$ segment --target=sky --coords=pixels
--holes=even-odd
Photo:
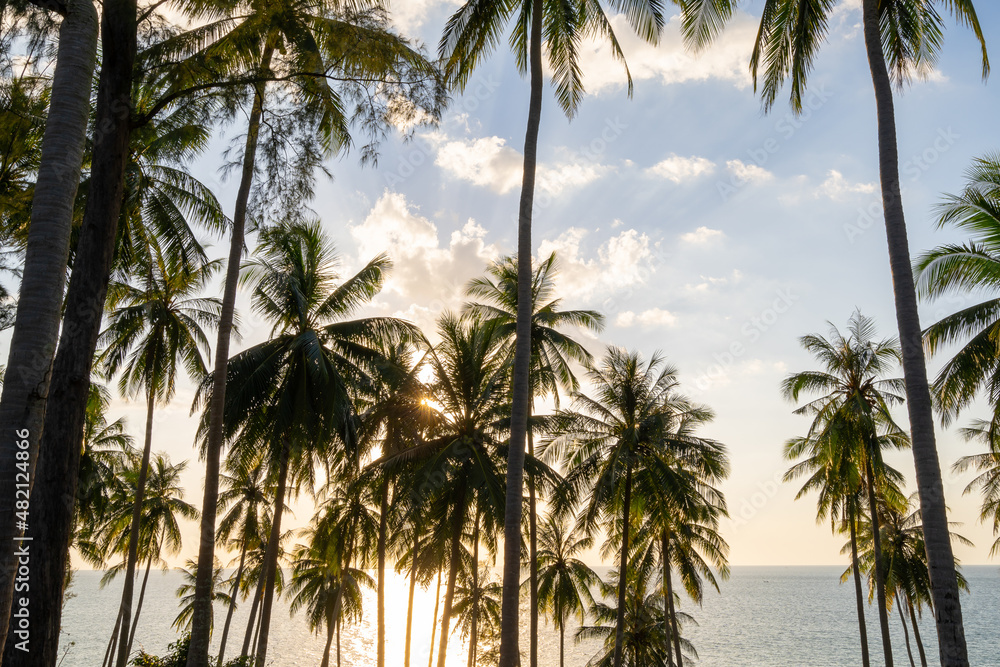
[[[802,116],[791,115],[785,91],[769,115],[763,112],[747,68],[761,2],[745,3],[717,44],[697,56],[685,51],[674,16],[656,48],[639,42],[620,19],[614,19],[636,86],[629,100],[621,67],[599,46],[587,44],[582,57],[587,95],[572,122],[562,114],[548,85],[543,102],[533,240],[536,257],[556,251],[562,268],[556,282],[565,307],[599,309],[608,321],[600,337],[579,333],[596,356],[610,344],[663,355],[677,367],[686,393],[716,410],[716,419],[701,433],[728,445],[733,473],[723,486],[733,518],[722,525],[734,565],[840,564],[843,539],[815,520],[815,498],[795,499],[798,485],[782,483],[782,444],[809,427],[780,396],[779,384],[790,373],[815,367],[797,341],[804,333],[827,333],[830,321],[843,329],[855,308],[876,320],[883,336],[895,335],[895,321],[879,193],[874,102],[860,27],[860,1],[839,2],[813,72]],[[463,287],[493,259],[514,250],[528,86],[503,48],[486,61],[435,127],[422,128],[407,142],[392,137],[383,147],[377,167],[361,169],[354,154],[327,163],[333,179],[320,178],[312,208],[342,255],[345,276],[382,251],[395,263],[385,288],[366,312],[407,318],[430,332],[442,311],[461,307]],[[896,100],[903,195],[913,255],[942,242],[965,240],[953,231],[936,229],[934,207],[945,193],[958,191],[972,158],[996,149],[996,82],[983,84],[973,35],[949,20],[942,60],[927,79],[912,83]],[[987,564],[992,531],[977,522],[979,498],[961,494],[970,477],[948,470],[958,457],[978,451],[952,428],[937,433],[951,517],[977,546],[955,549],[964,564]],[[194,420],[188,416],[193,390],[187,382],[170,405],[157,412],[153,449],[190,462],[183,478],[189,501],[200,505],[203,468],[193,450]],[[396,0],[391,11],[400,30],[433,50],[456,0]],[[232,210],[236,183],[221,176],[221,153],[241,129],[232,126],[192,168]],[[244,337],[235,350],[265,340],[270,328],[253,317],[243,294]],[[983,1],[979,13],[990,46],[1000,46],[1000,8]],[[957,296],[920,306],[923,325],[953,311],[972,298]],[[143,405],[117,400],[113,416],[126,416],[132,434],[142,435]],[[902,452],[887,458],[908,477],[907,492],[915,491],[911,454]],[[197,525],[186,525],[180,562],[197,551]],[[311,516],[311,503],[300,497],[291,526],[303,526]],[[986,413],[979,405],[960,417],[958,427]],[[944,356],[929,361],[933,375]]]

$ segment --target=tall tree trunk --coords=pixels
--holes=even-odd
[[[906,601],[912,625],[922,667],[928,667],[927,659],[924,645],[920,634],[918,620],[914,610],[914,605],[908,595]]]
[[[289,469],[290,449],[290,442],[284,438],[280,460],[276,500],[264,566],[265,570],[265,580],[260,615],[260,632],[257,644],[255,661],[256,667],[263,667],[266,663],[266,657],[271,613],[273,600],[281,533],[280,527],[284,504]]]
[[[385,663],[385,575],[387,532],[387,517],[389,505],[389,490],[388,479],[382,484],[380,503],[379,528],[377,550],[377,633],[376,639],[377,645],[377,667],[384,667]]]
[[[327,621],[327,637],[322,658],[320,667],[329,667],[330,659],[330,653],[335,632],[336,620],[336,614],[328,614]]]
[[[560,667],[565,667],[565,627],[564,622],[560,624]]]
[[[523,473],[528,411],[531,391],[529,377],[531,349],[531,308],[532,302],[531,227],[543,85],[542,54],[542,0],[532,0],[532,15],[529,42],[530,82],[529,108],[524,148],[524,161],[518,220],[518,297],[511,411],[511,431],[508,458],[504,524],[504,550],[499,667],[518,667],[520,661],[519,648],[519,600],[521,569],[520,547],[523,492]]]
[[[117,644],[117,640],[119,635],[121,624],[121,613],[119,608],[119,611],[113,631],[103,660],[102,661],[101,667],[112,664],[115,655],[114,650]]]
[[[871,451],[866,456],[866,467],[870,517],[872,533],[872,544],[874,556],[874,570],[876,585],[876,602],[878,610],[885,663],[886,667],[893,667],[893,660],[887,610],[887,600],[885,588],[885,572],[883,568],[883,557],[881,545],[880,520],[875,489],[875,477],[871,459]],[[870,447],[878,447],[877,443],[872,443]]]
[[[670,573],[668,536],[665,529],[660,536],[661,541],[662,579],[662,584],[664,600],[663,608],[664,610],[664,623],[665,637],[667,641],[667,654],[669,667],[674,667],[673,646],[671,639],[673,633],[671,628],[673,619],[670,613],[671,606]]]
[[[15,503],[7,499],[27,498],[27,491],[33,482],[42,431],[52,363],[57,346],[74,207],[80,177],[90,109],[91,84],[96,62],[98,15],[92,0],[68,0],[60,29],[48,111],[37,173],[15,320],[0,401],[0,492],[5,500],[0,506],[0,650],[6,641],[14,589],[14,574],[17,562],[15,537],[25,532],[34,537],[35,531],[18,525]],[[17,467],[20,442],[27,442],[27,473]],[[34,519],[35,507],[28,518]]]
[[[155,391],[149,390],[147,398],[147,406],[146,423],[143,452],[133,505],[123,590],[121,605],[123,624],[123,631],[130,627],[130,621],[133,592],[133,583],[138,554],[138,546],[139,536],[142,520],[142,509],[151,453],[151,443],[155,402]],[[116,663],[117,667],[126,667],[128,660],[129,643],[123,640],[119,645],[118,657]]]
[[[341,623],[339,618],[336,623],[336,645],[337,663],[337,667],[341,667]]]
[[[906,648],[910,664],[910,667],[916,667],[912,651],[909,634],[904,614],[902,608],[902,601],[899,593],[897,590],[896,600],[896,604],[903,630]]]
[[[132,623],[132,626],[128,636],[127,648],[126,652],[130,655],[134,640],[137,627],[144,600],[144,597],[151,568],[152,557],[147,562],[140,590],[135,613]]]
[[[452,533],[449,563],[449,573],[441,617],[441,635],[439,641],[437,667],[445,667],[447,646],[449,638],[449,626],[458,572],[461,564],[461,544],[463,520],[464,492],[455,505],[452,520]]]
[[[32,619],[30,652],[16,650],[16,642],[7,642],[3,663],[9,666],[27,664],[53,666],[57,663],[65,576],[72,536],[83,432],[91,372],[114,253],[117,226],[123,198],[125,168],[129,157],[132,82],[137,40],[135,0],[106,0],[102,7],[102,66],[97,96],[95,134],[93,142],[90,187],[66,297],[59,346],[54,360],[39,445],[30,506],[34,555],[31,560],[29,614]],[[128,629],[127,619],[123,619],[122,634]]]
[[[878,0],[863,0],[863,8],[865,41],[877,108],[880,178],[896,313],[903,359],[903,367],[915,470],[942,667],[968,667],[969,663],[940,466],[935,440],[932,408],[927,379],[920,324],[899,181],[897,144],[892,87],[882,48]]]
[[[223,297],[218,326],[212,390],[209,406],[209,426],[206,440],[205,457],[206,461],[199,550],[190,646],[186,667],[208,667],[208,654],[211,630],[212,604],[212,581],[221,450],[224,443],[224,414],[228,360],[240,266],[243,250],[248,203],[253,179],[260,124],[265,102],[265,83],[261,82],[256,85],[247,131],[241,177],[235,205]],[[260,72],[269,71],[274,48],[273,41],[270,36],[262,54]]]
[[[438,617],[440,598],[442,568],[438,568],[435,600],[435,604],[432,623],[432,633],[429,648],[429,652],[428,667],[432,667],[433,663],[435,639],[437,628]]]
[[[626,471],[625,488],[622,513],[622,544],[620,554],[618,596],[614,657],[614,667],[622,667],[623,661],[623,644],[624,640],[628,562],[632,470],[631,460],[626,465]]]
[[[527,481],[529,496],[529,580],[530,654],[529,662],[531,667],[538,667],[538,624],[539,620],[538,601],[537,527],[537,507],[536,486],[534,476],[529,474]],[[529,401],[527,440],[528,455],[534,457],[533,435],[529,425],[533,410],[533,401]]]
[[[217,660],[217,667],[222,667],[230,627],[234,612],[237,605],[237,599],[244,569],[248,540],[245,535],[242,542],[240,559],[233,586],[231,596],[231,600],[224,625],[220,643],[219,654]]]
[[[479,594],[479,525],[480,517],[477,509],[473,535],[473,566],[472,581],[473,585],[472,589],[473,593],[472,616],[469,648],[468,667],[475,667],[478,641],[478,616]]]
[[[246,656],[250,654],[251,641],[256,625],[257,614],[263,591],[264,579],[264,574],[262,570],[258,575],[257,585],[252,602],[243,644],[241,651],[241,656]]]
[[[672,584],[672,574],[669,566],[666,571],[667,600],[668,604],[665,610],[669,615],[671,624],[671,633],[678,667],[683,667],[683,656],[681,652],[680,631],[677,616]],[[665,545],[669,555],[669,541]],[[670,558],[667,558],[668,563]]]
[[[857,498],[851,500],[849,512],[852,568],[855,587],[857,612],[858,618],[863,667],[870,667],[870,659],[866,624],[864,610],[864,603],[858,555],[857,536]]]
[[[405,637],[404,658],[404,667],[410,667],[411,642],[412,632],[413,610],[417,568],[417,560],[419,545],[419,533],[415,524],[414,526],[414,541],[411,556],[411,565],[407,613],[407,621]]]

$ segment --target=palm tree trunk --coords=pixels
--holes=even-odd
[[[870,452],[866,456],[866,464],[867,482],[873,546],[877,604],[879,617],[885,663],[885,667],[893,667],[893,660],[887,610],[885,583],[885,572],[883,568],[883,557],[881,545],[880,522],[875,489],[875,479]],[[878,447],[877,443],[870,446]]]
[[[462,535],[464,498],[459,498],[454,507],[452,523],[452,532],[449,565],[449,574],[442,611],[441,632],[439,643],[437,667],[445,667],[447,646],[449,638],[449,627],[455,589],[461,558],[461,541]]]
[[[90,107],[91,84],[96,63],[98,15],[92,0],[68,0],[60,29],[48,111],[38,167],[14,327],[9,349],[0,405],[0,488],[5,501],[0,508],[0,649],[5,645],[14,591],[16,537],[28,530],[18,527],[14,498],[22,496],[34,478],[46,403],[51,365],[58,341],[74,205],[80,178]],[[18,475],[18,442],[27,441],[27,474]],[[31,536],[35,537],[36,508],[32,506]]]
[[[135,615],[132,624],[131,631],[129,632],[126,653],[130,655],[134,640],[139,618],[143,604],[147,584],[152,562],[152,556],[147,562],[147,564],[140,589]]]
[[[327,615],[327,637],[322,658],[320,667],[329,667],[330,659],[330,653],[335,632],[336,620],[336,613]]]
[[[385,663],[385,576],[387,529],[387,517],[389,505],[388,498],[389,487],[387,479],[383,483],[381,491],[377,556],[378,561],[377,582],[377,667],[384,667]]]
[[[417,567],[417,559],[419,544],[419,533],[415,524],[414,526],[414,542],[411,554],[411,566],[408,599],[406,632],[405,636],[404,659],[404,667],[410,667],[411,640],[412,634],[413,609]]]
[[[243,251],[247,210],[254,172],[260,124],[265,102],[265,82],[256,85],[253,103],[248,123],[240,184],[236,198],[223,298],[218,326],[212,387],[209,409],[209,424],[205,453],[206,467],[202,508],[201,528],[190,646],[187,667],[207,667],[212,613],[212,574],[214,563],[215,529],[218,496],[220,456],[224,441],[224,413],[228,360],[240,266]],[[275,42],[269,38],[262,54],[260,71],[269,70]]]
[[[852,566],[855,588],[857,610],[863,667],[870,667],[870,659],[866,624],[864,610],[864,603],[859,562],[856,528],[857,523],[856,508],[857,502],[855,498],[850,505],[849,513],[851,548]]]
[[[664,614],[665,636],[667,640],[667,647],[668,663],[669,667],[674,667],[674,648],[670,638],[676,634],[672,630],[672,626],[674,619],[672,612],[672,592],[671,588],[668,537],[666,530],[661,532],[661,545],[662,575],[664,602]]]
[[[103,58],[97,95],[95,131],[91,165],[91,184],[78,237],[73,268],[63,308],[60,292],[40,295],[56,301],[55,309],[64,308],[59,346],[52,366],[40,349],[28,362],[41,365],[40,370],[51,378],[44,407],[44,426],[32,432],[40,437],[31,498],[31,557],[29,615],[32,619],[30,652],[16,650],[14,642],[6,642],[3,663],[9,667],[29,663],[55,665],[58,659],[64,583],[72,535],[80,457],[91,370],[101,323],[124,188],[124,174],[129,155],[131,94],[137,35],[135,0],[105,0],[102,19]],[[30,415],[36,427],[40,416],[21,413],[11,417],[23,420],[16,428],[24,428]],[[0,624],[5,630],[9,597],[1,603]],[[13,543],[11,535],[2,537],[4,553]],[[64,256],[60,251],[58,271],[65,271]],[[0,521],[0,533],[7,533],[8,521]],[[77,178],[75,168],[65,177]],[[7,498],[16,498],[12,488]],[[40,328],[42,340],[49,339]]]
[[[432,623],[432,633],[430,641],[428,667],[432,667],[433,663],[435,638],[436,634],[440,599],[441,579],[442,569],[439,567],[437,575],[437,580],[435,600],[435,604]]]
[[[673,643],[676,654],[677,662],[677,667],[683,667],[683,656],[681,652],[680,633],[673,593],[672,582],[672,574],[669,566],[666,570],[667,599],[668,605],[665,611],[669,614],[671,625]]]
[[[101,667],[112,664],[118,637],[120,633],[121,622],[122,621],[120,608],[118,614],[115,624]]]
[[[565,667],[565,630],[564,623],[560,623],[560,667]]]
[[[917,617],[914,610],[914,605],[908,595],[906,601],[919,654],[922,667],[926,667],[928,666],[925,648],[923,645],[919,629]]]
[[[279,473],[275,505],[265,561],[265,581],[260,616],[260,633],[256,650],[256,667],[265,667],[270,620],[275,584],[280,538],[280,524],[283,511],[289,467],[290,449],[290,443],[286,437],[283,442],[279,466]]]
[[[479,593],[479,515],[477,510],[473,534],[473,572],[472,574],[473,592],[472,616],[469,648],[468,667],[475,667],[478,638],[478,615]]]
[[[251,606],[250,613],[245,634],[243,645],[241,651],[241,656],[247,656],[250,650],[251,642],[256,626],[256,619],[260,601],[262,597],[264,580],[263,572],[260,572],[257,585]]]
[[[225,650],[232,618],[237,604],[237,599],[245,564],[245,559],[248,541],[245,535],[242,543],[240,559],[232,590],[231,600],[224,625],[223,631],[220,642],[219,654],[217,660],[217,667],[222,667],[224,659]]]
[[[927,379],[921,332],[898,173],[898,155],[892,87],[882,48],[878,0],[864,0],[863,7],[865,40],[877,107],[880,177],[895,304],[902,354],[913,454],[942,667],[968,667],[969,663],[939,460],[935,440],[932,408]]]
[[[916,667],[912,651],[909,634],[904,614],[903,613],[901,596],[897,590],[896,600],[896,604],[900,620],[902,625],[907,652],[910,664],[910,667]]]
[[[527,481],[529,496],[529,604],[530,626],[530,667],[538,667],[538,623],[539,619],[538,604],[538,575],[537,552],[537,504],[535,480],[533,475],[529,475]],[[527,443],[529,456],[534,457],[533,435],[530,426],[527,431]],[[533,407],[529,401],[528,416],[529,425],[533,410]]]
[[[531,390],[529,376],[531,349],[531,308],[532,302],[531,227],[543,85],[542,54],[542,0],[532,0],[532,16],[529,41],[530,85],[529,109],[524,148],[524,162],[518,224],[518,297],[511,411],[511,431],[508,457],[505,507],[503,580],[499,667],[519,667],[519,601],[521,564],[520,553],[525,439]]]
[[[123,633],[130,627],[130,623],[134,578],[138,555],[138,544],[142,518],[142,507],[144,500],[145,488],[148,475],[155,404],[155,392],[151,387],[147,393],[147,407],[144,445],[133,505],[121,607]],[[116,663],[117,667],[126,667],[128,660],[129,642],[123,640],[128,638],[124,636],[119,644],[118,657]]]
[[[617,616],[616,623],[616,630],[614,654],[614,667],[622,667],[623,661],[623,650],[626,601],[628,555],[629,543],[629,532],[632,470],[631,461],[626,463],[626,474],[622,515],[622,543],[620,555]]]

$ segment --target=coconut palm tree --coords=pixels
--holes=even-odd
[[[601,364],[589,367],[587,375],[597,398],[574,392],[574,410],[560,410],[552,419],[552,436],[545,444],[546,455],[561,460],[566,470],[566,484],[579,492],[588,491],[582,516],[584,529],[592,533],[602,518],[616,522],[620,527],[614,549],[620,571],[627,572],[632,543],[633,507],[641,499],[633,497],[634,479],[647,475],[680,505],[680,499],[697,493],[697,478],[674,464],[679,453],[708,461],[713,456],[699,456],[698,451],[719,450],[720,444],[693,436],[692,427],[711,419],[711,412],[678,394],[677,371],[656,354],[647,362],[639,353],[611,347]],[[618,620],[613,667],[622,667],[624,654],[627,577],[618,581]]]
[[[385,362],[379,350],[388,341],[408,341],[416,335],[412,326],[393,318],[346,319],[378,293],[391,262],[384,256],[376,257],[356,274],[340,283],[336,268],[338,257],[317,224],[291,223],[262,232],[255,259],[247,264],[243,280],[253,287],[251,302],[256,313],[273,323],[272,338],[237,354],[229,361],[225,421],[228,435],[243,437],[268,451],[269,464],[276,473],[277,487],[260,612],[261,631],[256,652],[258,666],[265,664],[283,504],[289,485],[289,471],[312,476],[317,468],[308,461],[325,465],[338,453],[355,455],[358,445],[353,399],[359,387],[371,384],[376,364]],[[216,385],[210,375],[202,386],[198,400],[211,402]],[[205,420],[211,436],[211,406]]]
[[[218,267],[216,262],[205,263],[189,270],[154,250],[150,260],[136,272],[142,274],[137,284],[114,283],[109,290],[109,323],[101,338],[105,349],[97,360],[109,377],[120,374],[119,389],[124,396],[146,395],[146,416],[144,445],[134,501],[129,552],[121,603],[123,628],[129,626],[133,593],[132,582],[137,556],[141,510],[144,500],[152,443],[154,412],[157,403],[167,404],[174,395],[180,365],[195,381],[203,378],[207,370],[203,355],[208,353],[209,344],[205,330],[218,322],[220,302],[217,298],[196,296],[206,287]],[[118,663],[124,662],[124,654],[120,652]]]
[[[582,327],[596,333],[603,329],[604,316],[592,310],[560,310],[561,300],[554,298],[554,280],[558,270],[556,255],[552,253],[535,267],[532,275],[531,294],[531,359],[529,374],[532,395],[528,407],[528,421],[530,425],[535,397],[553,396],[558,409],[560,388],[570,392],[578,390],[579,385],[570,362],[587,363],[593,359],[581,344],[558,329],[568,327]],[[486,319],[495,319],[502,324],[501,332],[512,350],[516,342],[517,290],[517,258],[508,256],[495,261],[487,268],[487,276],[472,280],[466,288],[466,295],[483,301],[466,304],[466,311]],[[529,576],[530,655],[537,655],[538,620],[537,501],[535,480],[528,476],[528,513],[529,525],[528,554]],[[527,432],[527,455],[535,456],[533,432],[530,426]]]
[[[461,630],[462,636],[469,637],[468,667],[475,667],[493,658],[493,650],[498,639],[501,621],[500,614],[500,607],[502,592],[502,582],[491,577],[488,569],[475,567],[467,575],[467,581],[456,587],[453,613],[457,620],[456,626]],[[473,566],[478,565],[478,558],[473,556]],[[488,648],[484,651],[479,651],[484,644]]]
[[[919,256],[915,264],[915,271],[918,294],[925,299],[933,299],[952,294],[964,294],[976,290],[995,291],[1000,284],[1000,155],[992,154],[975,160],[966,174],[966,185],[959,194],[947,196],[939,208],[938,227],[952,226],[970,234],[968,243],[942,245]],[[990,298],[945,317],[927,328],[924,338],[929,353],[934,354],[943,347],[958,344],[963,346],[943,367],[932,386],[944,423],[952,421],[983,390],[991,406],[999,405],[1000,358],[990,343],[1000,327],[997,315],[1000,299]]]
[[[967,494],[979,490],[983,497],[983,503],[981,507],[980,521],[993,521],[993,533],[998,537],[991,548],[990,557],[1000,554],[1000,446],[998,442],[995,422],[978,421],[962,431],[967,439],[976,440],[987,445],[987,452],[963,457],[954,464],[953,469],[957,474],[973,469],[979,474],[968,485],[963,493]]]
[[[550,615],[560,635],[560,667],[565,666],[565,636],[567,624],[572,617],[578,618],[581,624],[585,621],[586,610],[595,604],[591,589],[599,584],[600,577],[578,557],[593,545],[593,536],[582,534],[550,514],[542,523],[540,534],[540,548],[537,555],[539,572],[539,594],[538,603],[545,614]]]
[[[62,16],[47,117],[35,179],[37,198],[33,195],[17,311],[6,363],[9,372],[0,397],[0,432],[13,435],[18,429],[27,430],[31,466],[37,459],[51,370],[48,362],[53,359],[59,335],[75,197],[80,177],[89,118],[91,83],[95,69],[99,20],[92,0],[69,0],[53,3],[41,1],[34,3],[43,10],[53,10]],[[16,516],[12,505],[0,512],[0,635],[0,646],[6,642],[14,587],[14,541]],[[0,447],[0,487],[9,499],[15,497],[17,438],[7,436]],[[65,521],[69,533],[72,515]],[[57,642],[57,636],[48,636],[47,641]],[[44,652],[54,657],[55,648]]]
[[[934,436],[933,417],[901,193],[893,92],[893,84],[901,88],[914,73],[925,72],[935,64],[943,42],[943,19],[937,8],[941,5],[955,16],[957,22],[972,29],[982,48],[983,77],[989,72],[986,44],[972,0],[862,0],[862,16],[864,40],[876,102],[880,181],[898,330],[903,352],[902,358],[917,484],[921,499],[932,578],[942,667],[967,666],[968,660],[958,588],[956,582],[940,467]],[[796,0],[766,0],[751,60],[751,70],[766,110],[771,109],[785,80],[791,78],[790,92],[792,111],[801,112],[808,78],[828,28],[830,16],[842,4],[834,1],[804,5]]]
[[[901,449],[909,446],[909,439],[891,416],[891,407],[903,403],[903,380],[884,376],[902,360],[898,341],[890,339],[877,340],[875,323],[856,311],[849,321],[847,338],[832,323],[829,338],[814,333],[800,338],[800,344],[822,364],[823,370],[794,373],[782,382],[782,393],[787,400],[796,404],[805,395],[818,396],[795,410],[796,414],[810,415],[813,420],[805,439],[792,442],[786,453],[790,457],[809,453],[811,447],[831,450],[820,455],[830,460],[819,463],[821,468],[832,467],[832,472],[845,474],[845,478],[829,489],[832,494],[851,494],[851,474],[860,472],[863,486],[867,493],[869,517],[874,527],[872,533],[878,608],[885,664],[892,666],[892,652],[888,623],[887,590],[885,586],[880,539],[878,500],[898,504],[899,498],[892,493],[897,474],[887,468],[882,459],[882,450],[887,447]],[[841,502],[842,497],[821,498],[821,504]],[[806,462],[802,472],[813,464]]]
[[[183,582],[176,591],[176,595],[180,600],[181,609],[171,626],[182,632],[189,632],[194,611],[197,563],[192,559],[187,559],[184,568],[177,568],[181,574]],[[227,590],[227,583],[224,578],[222,562],[216,561],[213,571],[213,587],[212,599],[213,603],[220,602],[224,605],[231,604],[232,600]]]
[[[127,433],[124,417],[108,423],[107,413],[112,397],[105,386],[92,381],[84,433],[84,450],[81,456],[77,500],[76,532],[78,539],[90,540],[97,529],[107,520],[112,498],[116,495],[126,495],[121,484],[123,471],[129,460],[137,455],[132,436]]]

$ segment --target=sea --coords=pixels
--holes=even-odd
[[[861,661],[853,583],[840,584],[841,566],[812,566],[808,567],[733,567],[730,578],[721,583],[721,593],[708,592],[701,607],[685,599],[681,609],[693,616],[698,626],[689,625],[682,631],[699,652],[694,664],[704,667],[859,667]],[[120,582],[100,588],[101,572],[77,571],[65,605],[59,667],[100,667],[115,621],[120,593]],[[1000,667],[1000,566],[967,566],[962,568],[971,589],[961,600],[972,667]],[[133,646],[159,656],[179,635],[172,625],[179,609],[176,591],[182,580],[179,571],[152,571]],[[310,631],[303,611],[291,615],[287,599],[275,603],[267,663],[274,667],[319,667],[326,638]],[[375,592],[370,592],[364,601],[364,615],[361,622],[342,629],[341,659],[343,667],[365,667],[375,664]],[[390,575],[386,598],[387,626],[386,665],[403,666],[408,584],[405,576]],[[434,609],[434,588],[416,590],[411,666],[428,665]],[[559,666],[559,636],[550,624],[540,622],[539,663],[542,667]],[[566,667],[585,667],[601,646],[593,641],[575,642],[568,632],[566,644]],[[226,653],[231,658],[242,644],[249,608],[247,603],[236,610]],[[910,665],[899,617],[894,610],[890,620],[895,666]],[[866,608],[872,665],[882,665],[882,651],[875,608]],[[468,645],[457,631],[449,640],[447,667],[466,667]],[[938,664],[933,617],[926,611],[919,625],[931,666]],[[215,610],[216,629],[211,652],[216,653],[226,611],[220,603]],[[523,604],[521,649],[527,649],[527,607]],[[921,665],[914,645],[916,665]],[[594,568],[603,575],[608,569]]]

